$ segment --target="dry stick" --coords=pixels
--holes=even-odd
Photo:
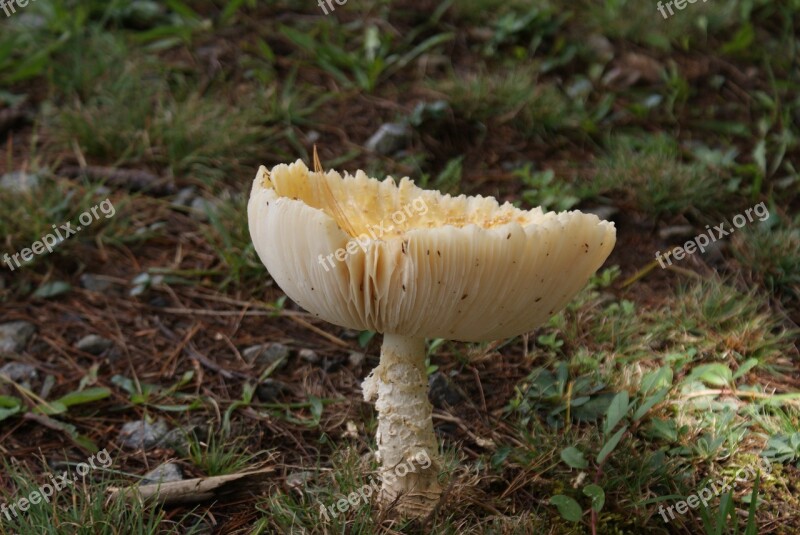
[[[632,284],[646,275],[651,271],[658,265],[658,261],[654,260],[638,271],[622,283],[621,288],[624,288]]]
[[[198,361],[204,366],[218,373],[227,379],[239,378],[242,379],[253,379],[249,375],[241,373],[237,371],[227,370],[218,365],[209,359],[204,355],[198,351],[192,342],[189,342],[184,349],[191,359]]]
[[[248,316],[273,316],[277,313],[267,311],[257,310],[238,311],[224,310],[212,310],[164,307],[157,309],[161,312],[176,314],[189,314],[213,316],[237,316],[241,315]],[[312,331],[333,343],[341,347],[350,348],[350,344],[339,338],[319,328],[304,320],[299,316],[286,314],[285,317]]]
[[[207,368],[218,373],[223,377],[227,379],[232,379],[236,378],[245,379],[250,379],[250,376],[239,372],[225,369],[209,359],[197,349],[191,341],[191,338],[197,330],[193,330],[181,343],[184,345],[183,350],[191,359],[198,362]],[[156,319],[157,325],[160,331],[172,341],[178,342],[178,338],[176,334]]]
[[[673,404],[680,403],[686,400],[701,397],[722,395],[726,395],[744,398],[761,399],[770,399],[779,394],[771,393],[773,394],[749,391],[717,389],[707,389],[689,393],[680,399],[672,401]],[[800,400],[787,399],[782,402],[792,404],[796,404],[800,403]]]
[[[333,343],[341,347],[347,348],[351,347],[348,343],[333,335],[317,327],[303,319],[297,316],[288,316],[292,321],[312,331]]]
[[[166,505],[184,503],[192,503],[221,498],[232,499],[238,496],[250,494],[256,494],[264,489],[268,480],[267,475],[275,472],[275,468],[266,468],[243,473],[192,479],[181,481],[143,485],[120,488],[116,487],[110,487],[106,490],[110,494],[109,499],[116,499],[121,496],[127,499],[137,499],[141,501],[154,501]]]
[[[92,180],[104,181],[113,186],[120,187],[134,191],[141,191],[157,195],[168,195],[174,193],[175,187],[168,179],[164,179],[146,171],[93,166],[82,167],[70,166],[65,166],[59,169],[59,173],[68,177],[77,178],[84,176]]]
[[[305,328],[311,330],[335,344],[347,348],[351,347],[348,343],[337,337],[315,326],[309,322],[302,319],[306,317],[310,318],[314,316],[305,312],[302,312],[280,309],[272,305],[259,302],[248,302],[217,296],[207,295],[190,291],[187,295],[203,299],[222,302],[239,306],[257,306],[273,312],[265,313],[262,311],[252,311],[246,310],[239,313],[242,315],[256,315],[260,316],[271,315],[278,315],[289,318]],[[170,311],[187,310],[198,310],[196,309],[170,309]]]

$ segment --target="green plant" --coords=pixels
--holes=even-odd
[[[253,465],[253,461],[258,458],[259,454],[250,454],[242,444],[243,439],[230,440],[225,436],[219,436],[210,432],[205,439],[200,439],[194,431],[191,435],[187,435],[187,455],[194,466],[202,470],[206,476],[216,476],[236,473]]]
[[[342,34],[332,35],[328,26],[323,26],[319,36],[299,31],[289,26],[282,26],[280,30],[283,35],[307,54],[315,58],[316,63],[338,81],[347,86],[353,86],[368,92],[373,92],[379,83],[406,67],[421,55],[454,38],[452,33],[442,33],[429,37],[406,52],[400,52],[413,44],[416,32],[405,36],[397,46],[393,42],[393,36],[381,33],[378,26],[366,26],[362,39],[362,48],[350,51],[344,42]]]
[[[800,431],[789,435],[777,435],[770,438],[763,454],[766,457],[782,463],[797,461],[797,467],[800,468]]]
[[[772,294],[777,296],[787,304],[800,304],[800,272],[797,268],[800,263],[800,228],[768,228],[767,221],[763,227],[748,228],[733,238],[733,252],[742,265],[754,275]]]
[[[598,193],[615,192],[624,196],[627,202],[637,209],[657,218],[665,216],[689,213],[704,215],[707,211],[721,207],[727,195],[719,183],[719,178],[699,164],[681,162],[679,149],[675,141],[662,134],[637,138],[619,135],[609,141],[609,152],[598,163],[598,176],[594,186]]]
[[[98,451],[97,447],[91,439],[80,433],[76,426],[57,420],[51,416],[64,414],[72,407],[93,403],[111,396],[111,391],[104,387],[84,388],[83,384],[76,390],[53,400],[47,401],[38,396],[27,388],[8,379],[4,375],[0,375],[0,384],[7,383],[17,391],[19,396],[0,395],[0,421],[19,415],[27,413],[39,418],[39,420],[48,422],[52,428],[62,432],[78,446],[90,451]]]
[[[0,533],[14,533],[22,535],[61,535],[65,533],[109,535],[120,534],[120,526],[124,526],[125,532],[141,535],[200,533],[199,527],[188,527],[199,516],[191,512],[182,514],[177,518],[167,519],[165,511],[155,504],[144,504],[139,501],[128,501],[121,499],[108,500],[107,487],[124,483],[105,470],[97,480],[79,478],[71,485],[66,485],[47,501],[29,502],[27,510],[3,518],[0,524]],[[0,491],[0,503],[11,504],[35,491],[45,479],[20,466],[5,463],[4,472],[13,483],[14,494],[6,493],[4,489]]]
[[[554,85],[544,82],[539,82],[537,74],[528,70],[504,68],[489,72],[482,72],[465,80],[455,77],[433,84],[436,90],[448,96],[451,107],[456,114],[465,120],[493,124],[510,124],[516,128],[524,135],[535,135],[553,131],[574,129],[581,125],[581,119],[568,98]]]
[[[520,193],[524,201],[531,206],[539,206],[545,211],[562,211],[569,210],[580,202],[580,194],[571,183],[564,181],[555,181],[555,174],[552,169],[534,172],[531,164],[527,163],[521,168],[516,170],[512,173],[522,181],[527,188]]]
[[[733,498],[733,492],[727,492],[720,497],[720,503],[715,517],[705,503],[701,504],[699,511],[706,535],[736,535],[740,534],[739,519]],[[755,535],[759,534],[756,514],[760,481],[760,473],[757,473],[752,492],[749,498],[749,506],[746,521],[746,525],[742,535]]]

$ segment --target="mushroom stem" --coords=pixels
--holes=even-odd
[[[420,518],[431,512],[438,501],[442,491],[438,481],[440,463],[437,442],[432,425],[432,407],[428,399],[428,380],[425,365],[425,347],[424,338],[409,337],[393,334],[384,334],[380,363],[362,383],[365,401],[377,399],[378,427],[376,438],[382,485],[379,501],[384,507],[396,503],[398,511],[403,515]]]

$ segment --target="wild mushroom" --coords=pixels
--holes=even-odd
[[[433,430],[425,365],[425,337],[475,342],[518,336],[535,328],[567,304],[608,257],[615,243],[615,225],[579,211],[543,213],[540,208],[524,211],[491,198],[444,195],[416,187],[410,179],[377,181],[359,170],[355,176],[310,170],[299,160],[293,164],[259,169],[253,184],[248,207],[250,233],[258,255],[280,287],[298,305],[330,323],[353,329],[384,333],[379,366],[362,382],[365,400],[377,399],[378,427],[376,439],[382,476],[387,476],[397,466],[422,454],[433,460],[427,469],[382,477],[381,503],[396,502],[401,513],[419,518],[430,512],[440,497],[438,444]]]

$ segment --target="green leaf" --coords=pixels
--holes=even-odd
[[[561,451],[561,459],[570,467],[578,469],[584,469],[588,467],[588,463],[581,451],[571,445]]]
[[[19,407],[21,404],[21,399],[11,396],[0,395],[0,408],[10,408]]]
[[[652,407],[661,402],[666,396],[670,390],[669,386],[660,390],[653,395],[645,399],[635,412],[632,418],[636,421],[640,420]]]
[[[597,463],[602,464],[610,453],[612,452],[617,445],[621,439],[623,435],[628,428],[628,426],[626,425],[621,428],[609,439],[606,442],[597,456]]]
[[[759,360],[755,358],[748,358],[745,362],[741,364],[737,370],[733,375],[733,380],[738,379],[743,376],[756,366],[759,364]]]
[[[599,486],[595,484],[590,484],[583,488],[583,494],[591,498],[592,502],[592,509],[596,512],[600,512],[602,509],[605,502],[605,494],[603,489]]]
[[[320,398],[313,396],[309,396],[310,407],[310,411],[314,419],[314,421],[318,423],[320,421],[323,411],[323,404]]]
[[[493,468],[498,469],[503,463],[512,451],[513,451],[511,447],[506,445],[507,446],[501,446],[491,458],[491,464]]]
[[[0,408],[0,422],[20,412],[21,408],[20,406],[9,408]]]
[[[89,403],[109,397],[111,392],[108,388],[102,387],[94,387],[82,391],[69,393],[55,401],[56,403],[60,403],[67,407],[82,404]]]
[[[721,47],[721,52],[727,55],[745,51],[751,46],[755,38],[755,32],[753,27],[748,21],[737,31],[733,38]]]
[[[32,297],[37,298],[52,298],[66,293],[70,291],[72,287],[69,283],[62,281],[52,281],[41,286],[33,293]]]
[[[280,25],[279,31],[296,45],[305,51],[313,54],[316,47],[316,43],[312,37],[291,27]]]
[[[236,13],[244,4],[248,0],[229,0],[225,8],[221,14],[220,18],[223,23],[228,23],[233,17]]]
[[[663,366],[655,370],[648,373],[642,378],[640,390],[645,394],[661,388],[671,386],[673,381],[673,371],[671,367],[667,366]]]
[[[732,372],[726,365],[719,363],[710,363],[696,366],[684,380],[685,384],[695,380],[700,380],[708,385],[717,386],[728,386],[732,380]]]
[[[555,495],[550,498],[550,503],[556,506],[561,516],[566,520],[573,522],[578,522],[581,520],[582,512],[580,505],[573,499],[567,496],[561,495]]]
[[[51,402],[46,402],[46,405],[42,404],[34,408],[34,412],[35,412],[47,415],[54,415],[63,413],[67,411],[67,406],[57,401],[53,401]]]
[[[758,535],[757,526],[756,510],[758,503],[758,496],[761,474],[757,472],[753,487],[751,496],[746,527],[744,535]]]
[[[370,341],[376,333],[373,331],[366,330],[368,331],[362,331],[358,336],[358,343],[361,348],[365,348]]]
[[[606,419],[604,427],[604,434],[608,435],[616,426],[620,422],[627,412],[629,407],[629,395],[627,391],[624,390],[616,394],[608,408],[606,415]]]
[[[155,409],[166,412],[186,412],[197,408],[202,406],[202,401],[199,399],[195,399],[191,404],[173,405],[166,405],[156,404],[150,405]]]

